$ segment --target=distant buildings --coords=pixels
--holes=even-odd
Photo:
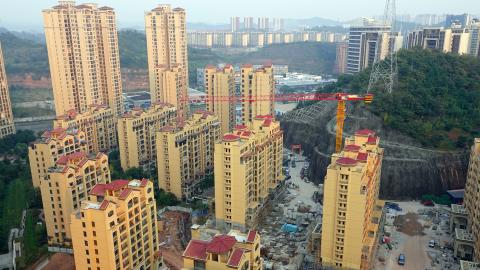
[[[346,42],[342,42],[337,44],[336,51],[336,56],[335,67],[334,72],[337,74],[343,74],[347,72],[347,65],[348,47],[348,43]]]
[[[341,42],[347,39],[347,34],[339,33],[308,31],[284,32],[257,31],[216,32],[204,31],[188,32],[188,45],[193,47],[204,48],[257,48],[275,44],[283,44],[297,42]]]
[[[269,18],[267,17],[259,17],[258,19],[257,28],[262,30],[266,30],[270,29],[269,20]]]
[[[254,29],[254,18],[252,17],[245,17],[244,20],[244,25],[243,23],[244,29],[244,30],[248,31]]]
[[[185,10],[181,8],[176,8],[172,9],[170,5],[160,5],[145,14],[145,22],[147,46],[150,87],[152,102],[170,103],[176,106],[179,116],[186,116],[188,113],[188,67],[187,48],[186,15]]]
[[[60,1],[58,5],[43,11],[44,24],[56,112],[57,117],[71,110],[81,113],[87,112],[90,105],[106,105],[112,109],[116,115],[121,115],[123,111],[121,74],[115,11],[109,7],[99,7],[95,4],[89,4],[75,5],[75,1]]]
[[[378,200],[382,162],[384,150],[379,147],[379,139],[372,130],[358,130],[354,136],[346,139],[343,152],[332,155],[332,162],[327,168],[324,184],[324,192],[321,246],[321,257],[323,267],[327,267],[346,269],[370,269],[371,264],[374,260],[378,243],[380,220],[382,216],[383,202]]]
[[[449,28],[453,26],[451,25],[458,25],[462,27],[460,28],[466,28],[470,26],[472,20],[472,16],[469,14],[464,14],[456,15],[448,14],[450,15],[446,15],[445,23],[444,27]]]
[[[279,122],[275,121],[273,117],[269,115],[262,116],[258,115],[253,119],[252,128],[242,125],[237,126],[232,133],[224,134],[222,140],[215,144],[215,216],[217,228],[235,228],[242,229],[252,227],[256,224],[258,215],[266,202],[269,194],[274,191],[283,179],[282,170],[283,136]]]
[[[15,133],[15,130],[13,118],[12,107],[11,103],[10,96],[5,68],[1,44],[0,45],[0,138],[3,138],[8,135]]]

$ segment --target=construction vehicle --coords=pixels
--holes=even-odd
[[[288,101],[298,102],[309,101],[337,101],[337,107],[336,118],[337,122],[336,129],[336,137],[335,152],[338,153],[341,151],[343,142],[343,133],[344,123],[346,116],[346,101],[362,101],[366,104],[370,104],[373,100],[373,95],[371,94],[360,95],[343,93],[294,93],[292,94],[261,95],[255,96],[209,96],[205,95],[189,97],[189,103],[206,103],[215,101],[218,102],[226,102],[237,103],[267,101],[279,102]],[[294,150],[292,147],[292,153]]]

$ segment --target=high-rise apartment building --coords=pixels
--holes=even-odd
[[[232,230],[227,234],[218,234],[212,237],[204,236],[197,232],[198,228],[192,229],[192,239],[189,243],[183,254],[184,270],[204,269],[208,270],[213,269],[232,269],[243,270],[248,269],[255,270],[259,270],[263,269],[263,261],[260,255],[260,235],[255,231],[248,231],[248,233],[243,233],[237,230]]]
[[[152,98],[152,102],[160,102],[167,103],[167,100],[161,100],[164,96],[156,93],[163,90],[161,83],[165,80],[161,78],[157,76],[163,76],[163,72],[156,69],[166,69],[173,73],[175,68],[178,68],[177,72],[181,73],[170,77],[177,77],[183,80],[177,87],[177,94],[173,96],[177,97],[177,109],[180,116],[186,116],[188,113],[188,69],[187,46],[186,17],[185,9],[177,8],[172,9],[170,5],[160,5],[145,14],[146,33],[148,56],[148,61],[150,88]],[[174,83],[173,81],[168,83]]]
[[[284,26],[284,19],[282,18],[274,18],[273,21],[273,30],[276,31],[283,31],[285,29]]]
[[[215,146],[215,174],[215,215],[217,227],[230,227],[242,229],[255,226],[257,217],[266,201],[269,194],[274,191],[282,179],[282,165],[283,133],[278,122],[270,115],[254,117],[251,130],[246,126],[237,126],[233,132],[224,135],[221,141],[217,142]]]
[[[254,18],[252,17],[244,17],[244,22],[243,27],[244,25],[244,30],[252,30],[254,27]]]
[[[469,14],[468,14],[464,13],[466,14],[454,15],[452,14],[446,15],[445,23],[444,27],[449,28],[453,26],[451,25],[460,25],[462,29],[463,28],[468,28],[470,25],[472,21],[472,16]]]
[[[370,263],[374,261],[375,248],[378,244],[378,229],[384,202],[378,200],[383,153],[383,149],[379,147],[379,139],[372,130],[358,130],[354,136],[346,139],[343,151],[332,155],[332,162],[327,168],[324,184],[324,205],[323,210],[321,246],[321,259],[324,267],[334,267],[344,269],[370,269]]]
[[[215,143],[220,137],[220,124],[217,117],[213,113],[205,111],[194,112],[188,120],[178,119],[171,124],[161,128],[156,137],[158,178],[159,187],[164,190],[173,193],[178,199],[191,199],[197,186],[205,177],[213,172]]]
[[[117,117],[115,114],[114,110],[105,106],[95,105],[90,105],[85,113],[79,113],[74,110],[70,110],[59,116],[58,115],[54,121],[54,127],[72,130],[80,130],[85,132],[85,138],[88,146],[87,153],[93,153],[103,152],[107,153],[112,150],[117,149],[118,145],[117,138]]]
[[[107,270],[126,269],[146,269],[159,270],[160,258],[158,253],[159,247],[155,200],[153,183],[147,180],[116,180],[106,184],[97,184],[89,193],[89,199],[82,202],[80,209],[71,215],[71,230],[76,269],[80,270],[97,269]]]
[[[231,32],[236,32],[240,30],[240,18],[238,17],[231,17],[230,22],[231,28]]]
[[[476,19],[477,20],[473,20],[469,30],[470,32],[469,52],[468,52],[470,56],[479,57],[480,55],[480,20]]]
[[[244,125],[248,125],[253,122],[254,118],[259,115],[269,115],[274,116],[275,114],[273,98],[275,94],[275,82],[273,76],[273,72],[272,65],[264,65],[262,68],[254,69],[252,65],[243,65],[241,68],[241,96],[246,100],[242,104],[242,121]]]
[[[435,27],[431,28],[424,28],[420,30],[413,31],[408,34],[407,48],[419,47],[425,49],[440,50],[444,52],[451,52],[459,54],[468,54],[471,43],[470,34],[469,29],[460,27],[448,28]]]
[[[8,135],[15,133],[15,129],[14,125],[12,109],[9,91],[7,79],[5,69],[5,63],[3,57],[2,48],[0,43],[0,139]]]
[[[204,71],[204,79],[206,92],[207,96],[206,109],[214,113],[218,118],[221,124],[221,133],[222,135],[231,131],[236,124],[235,105],[237,104],[234,102],[235,94],[235,72],[233,66],[227,65],[219,70],[214,66],[207,66]]]
[[[85,132],[77,130],[67,130],[63,128],[56,128],[45,132],[44,132],[39,140],[29,145],[28,152],[33,185],[35,187],[40,187],[40,181],[46,177],[49,168],[55,165],[59,157],[77,152],[87,152],[88,147],[86,141],[86,137]]]
[[[124,114],[118,121],[118,131],[119,149],[122,169],[126,170],[133,167],[141,167],[147,170],[151,170],[155,168],[156,164],[156,147],[155,143],[156,133],[160,128],[165,126],[170,123],[173,119],[177,117],[176,112],[176,108],[169,104],[156,103],[152,103],[151,107],[147,109],[134,108],[133,110]]]
[[[346,42],[342,42],[337,44],[336,49],[335,74],[342,74],[346,73],[347,69],[347,59],[348,47],[348,43]]]
[[[113,109],[116,115],[123,114],[122,85],[115,11],[109,7],[99,7],[95,4],[89,4],[75,5],[75,1],[60,1],[58,5],[43,11],[44,23],[56,112],[57,115],[62,115],[67,111],[74,109],[80,113],[88,112],[88,106],[93,104],[100,105],[106,105]]]
[[[96,155],[88,155],[84,152],[77,152],[70,154],[61,156],[56,162],[55,166],[49,168],[46,177],[40,181],[40,186],[48,238],[49,251],[59,251],[66,247],[71,253],[72,245],[71,241],[72,235],[70,228],[70,219],[73,212],[79,209],[82,201],[88,199],[88,194],[96,184],[105,184],[110,182],[110,174],[107,155],[100,153]]]
[[[184,106],[187,104],[188,106],[188,102],[185,103],[184,96],[182,93],[184,93],[187,87],[184,73],[182,69],[179,65],[175,64],[170,68],[164,65],[158,65],[155,69],[155,74],[156,82],[154,88],[151,92],[153,102],[159,102],[171,104],[177,108],[177,114],[185,116],[185,113],[181,114],[180,110],[185,110]]]
[[[267,17],[259,17],[258,19],[257,28],[261,30],[268,30],[270,27],[269,22],[269,18]]]
[[[347,73],[353,74],[361,71],[367,67],[373,64],[376,59],[378,53],[379,60],[386,58],[389,52],[389,39],[390,27],[386,26],[365,25],[365,26],[350,27],[348,46],[347,63]]]

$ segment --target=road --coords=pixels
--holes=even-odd
[[[404,269],[413,270],[424,270],[428,266],[429,258],[428,258],[424,247],[427,245],[428,241],[425,236],[412,236],[414,237],[409,237],[399,249],[395,249],[393,250],[389,260],[386,264],[385,269],[392,270],[406,270]],[[406,262],[404,266],[401,266],[397,264],[398,257],[401,253],[405,254]]]

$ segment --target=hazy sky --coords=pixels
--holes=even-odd
[[[77,0],[77,3],[92,2],[110,6],[116,9],[119,27],[138,26],[143,25],[143,17],[144,11],[154,8],[158,3],[167,3],[185,8],[187,12],[187,21],[192,22],[221,23],[228,23],[231,16],[251,16],[256,17],[260,16],[294,18],[322,17],[331,19],[344,21],[359,17],[383,14],[385,0],[242,0],[238,1],[232,0],[113,0],[89,0],[81,1]],[[57,0],[0,0],[0,26],[24,30],[41,30],[42,26],[41,10],[56,5]],[[433,14],[458,13],[465,13],[480,14],[480,0],[397,0],[397,14],[418,14],[429,13]]]

